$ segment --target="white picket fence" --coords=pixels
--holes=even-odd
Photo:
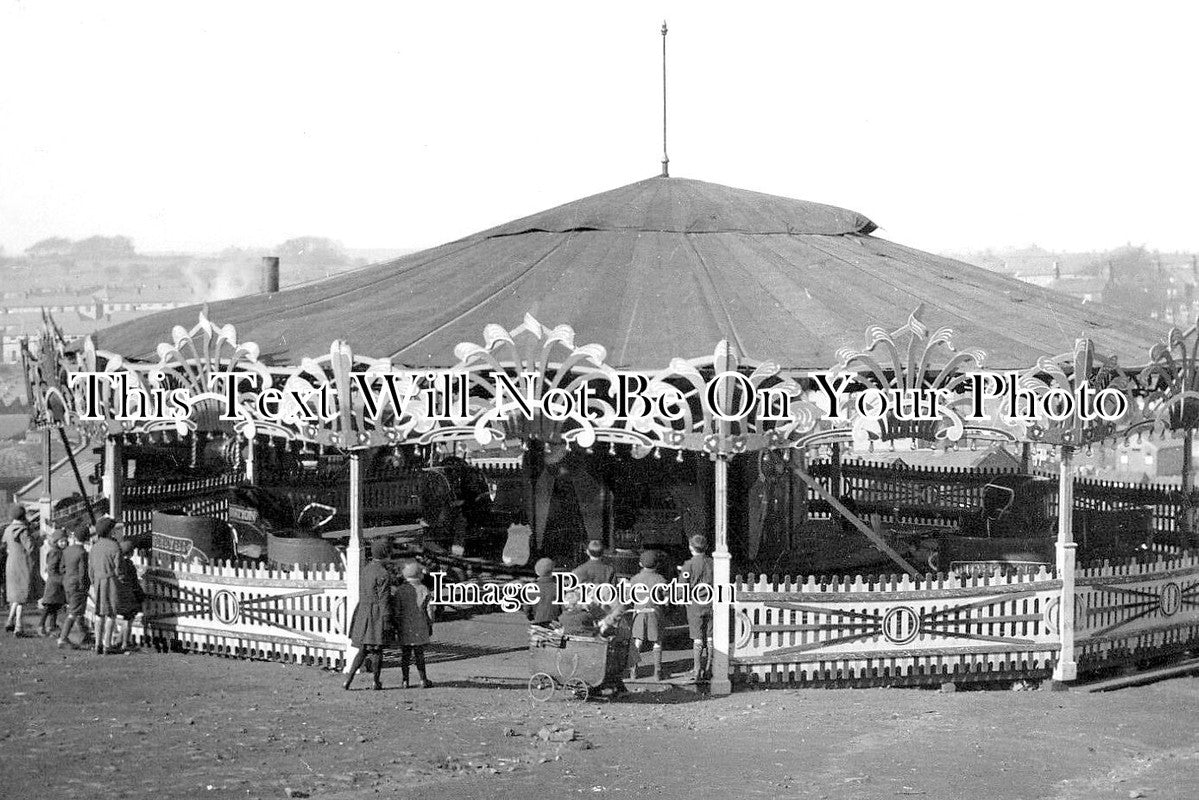
[[[1080,670],[1100,668],[1107,664],[1135,662],[1199,647],[1199,555],[1159,547],[1152,563],[1111,565],[1079,570],[1076,577],[1075,632]]]
[[[222,561],[204,564],[134,558],[147,596],[139,624],[134,626],[134,636],[161,649],[196,651],[243,658],[277,660],[341,669],[349,643],[347,635],[347,591],[344,571],[336,567],[307,569],[298,565],[290,569],[244,566]]]
[[[737,582],[731,662],[734,679],[741,682],[843,685],[891,685],[1045,675],[1051,671],[1061,644],[1053,616],[1062,583],[1043,570],[1031,574],[963,577],[942,574],[918,580],[906,576],[869,579],[859,576],[804,580],[768,580],[763,576]]]
[[[734,679],[742,682],[823,685],[900,685],[949,681],[997,682],[1049,677],[1061,650],[1060,606],[1061,582],[1050,570],[1031,573],[981,576],[938,575],[914,580],[906,576],[885,578],[839,577],[795,581],[762,576],[738,581],[730,659]],[[1160,546],[1143,562],[1077,569],[1073,631],[1080,676],[1129,662],[1144,661],[1199,647],[1199,556]]]

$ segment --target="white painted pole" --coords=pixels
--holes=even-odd
[[[350,665],[357,654],[358,649],[348,642],[350,623],[360,595],[361,545],[362,521],[360,455],[355,451],[350,454],[349,498],[350,502],[350,537],[346,553],[346,584],[347,598],[345,606],[346,612],[346,629],[345,634],[347,638],[346,662],[342,669],[348,673]]]
[[[121,522],[123,509],[124,460],[123,443],[120,437],[107,436],[104,442],[104,470],[102,488],[102,493],[109,501],[109,515],[117,522]]]
[[[730,572],[731,558],[728,547],[727,516],[728,488],[728,457],[719,453],[715,463],[713,577],[715,587],[729,586],[731,579]],[[730,618],[731,606],[730,599],[720,590],[714,596],[712,632],[713,636],[713,648],[711,690],[712,695],[726,695],[731,693],[730,666]]]
[[[42,493],[38,500],[39,514],[39,527],[43,536],[47,536],[52,528],[51,521],[53,505],[52,496],[52,433],[50,429],[44,429],[42,433],[42,454],[43,458],[42,481]]]
[[[246,457],[244,463],[244,477],[247,483],[254,486],[256,482],[256,437],[249,437],[247,444]]]
[[[1072,530],[1074,481],[1073,446],[1061,446],[1059,461],[1058,528],[1056,550],[1056,568],[1062,584],[1059,606],[1059,627],[1061,647],[1053,678],[1058,681],[1070,681],[1077,677],[1074,636],[1076,544],[1073,540]]]
[[[731,600],[722,589],[730,584],[731,560],[728,545],[728,456],[724,451],[728,441],[730,430],[728,420],[719,420],[718,425],[721,449],[716,453],[714,483],[714,516],[713,579],[714,583],[712,635],[713,644],[710,691],[712,695],[727,695],[731,693],[730,658],[730,630]],[[728,343],[723,340],[718,347],[719,357],[714,365],[717,375],[729,370],[731,361]],[[731,400],[727,381],[723,380],[717,386],[717,405],[727,412]]]

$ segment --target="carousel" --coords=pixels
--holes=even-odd
[[[155,545],[142,561],[151,598],[141,633],[148,640],[233,654],[343,665],[351,646],[345,635],[366,538],[383,535],[431,548],[447,561],[519,572],[530,557],[580,558],[587,540],[605,539],[620,562],[646,547],[684,555],[687,537],[701,531],[714,543],[715,581],[738,589],[714,599],[714,692],[728,692],[734,682],[812,685],[899,685],[954,680],[1075,679],[1078,675],[1188,651],[1199,637],[1199,563],[1192,551],[1190,439],[1199,416],[1196,329],[1162,331],[1106,308],[877,238],[873,222],[854,211],[662,175],[564,205],[422,252],[301,287],[259,294],[135,320],[71,348],[50,328],[25,351],[31,397],[42,429],[77,429],[103,443],[103,495],[131,535],[148,534]],[[1184,488],[1119,486],[1077,480],[1074,453],[1140,437],[1183,437]],[[873,454],[957,452],[1002,444],[1021,454],[1018,468],[996,471],[871,464]],[[177,389],[198,400],[182,418],[131,419],[122,413],[131,389],[148,403]],[[171,549],[187,526],[242,533],[212,554]],[[901,407],[878,408],[879,398],[924,391],[950,398],[931,419]],[[1120,398],[1116,418],[1099,418],[1077,399],[1090,391]],[[1018,415],[993,388],[1002,377],[1029,399]],[[640,414],[617,407],[621,385],[647,399]],[[1032,469],[1030,450],[1054,454],[1051,471]],[[782,411],[752,402],[761,394],[784,398]],[[562,394],[587,397],[585,407],[564,408]]]

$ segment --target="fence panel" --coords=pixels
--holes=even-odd
[[[206,564],[149,561],[138,558],[135,562],[143,576],[146,598],[140,623],[133,632],[143,640],[165,649],[193,650],[237,657],[290,661],[340,669],[348,646],[346,613],[347,599],[345,575],[341,569],[273,569],[221,561]]]
[[[942,574],[918,580],[895,576],[875,580],[858,577],[808,578],[802,582],[761,578],[737,579],[731,661],[734,679],[742,682],[817,685],[902,685],[943,681],[1002,680],[1045,677],[1051,672],[1060,647],[1056,613],[1062,583],[1045,570],[1031,574],[968,577]]]
[[[1199,555],[1172,548],[1159,547],[1152,561],[1137,563],[1109,564],[1077,571],[1075,637],[1080,672],[1097,670],[1126,663],[1170,655],[1199,646]]]

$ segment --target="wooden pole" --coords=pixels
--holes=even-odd
[[[42,492],[38,502],[39,508],[39,525],[43,535],[48,534],[51,529],[51,520],[53,504],[52,497],[52,431],[48,428],[42,431]]]
[[[349,488],[350,510],[350,537],[346,553],[346,591],[347,591],[345,628],[347,640],[346,659],[343,669],[347,673],[358,651],[348,640],[350,623],[360,595],[361,547],[362,526],[360,453],[355,451],[350,453]]]
[[[1020,465],[1020,473],[1026,475],[1031,474],[1031,444],[1028,442],[1023,442],[1021,446]]]
[[[796,469],[795,473],[823,499],[827,502],[840,514],[866,536],[881,551],[891,559],[910,575],[917,578],[921,577],[921,572],[886,543],[884,539],[870,526],[847,508],[821,484],[819,480],[802,469]]]
[[[88,489],[82,478],[68,437],[65,428],[58,429],[65,450],[67,459],[70,465],[91,524],[95,525],[96,519],[95,514],[91,502]]]
[[[1059,461],[1058,530],[1056,549],[1056,569],[1062,584],[1059,606],[1058,619],[1061,647],[1052,678],[1057,681],[1071,681],[1077,677],[1077,667],[1075,658],[1074,619],[1076,547],[1072,531],[1074,482],[1073,447],[1066,445],[1061,447]]]

